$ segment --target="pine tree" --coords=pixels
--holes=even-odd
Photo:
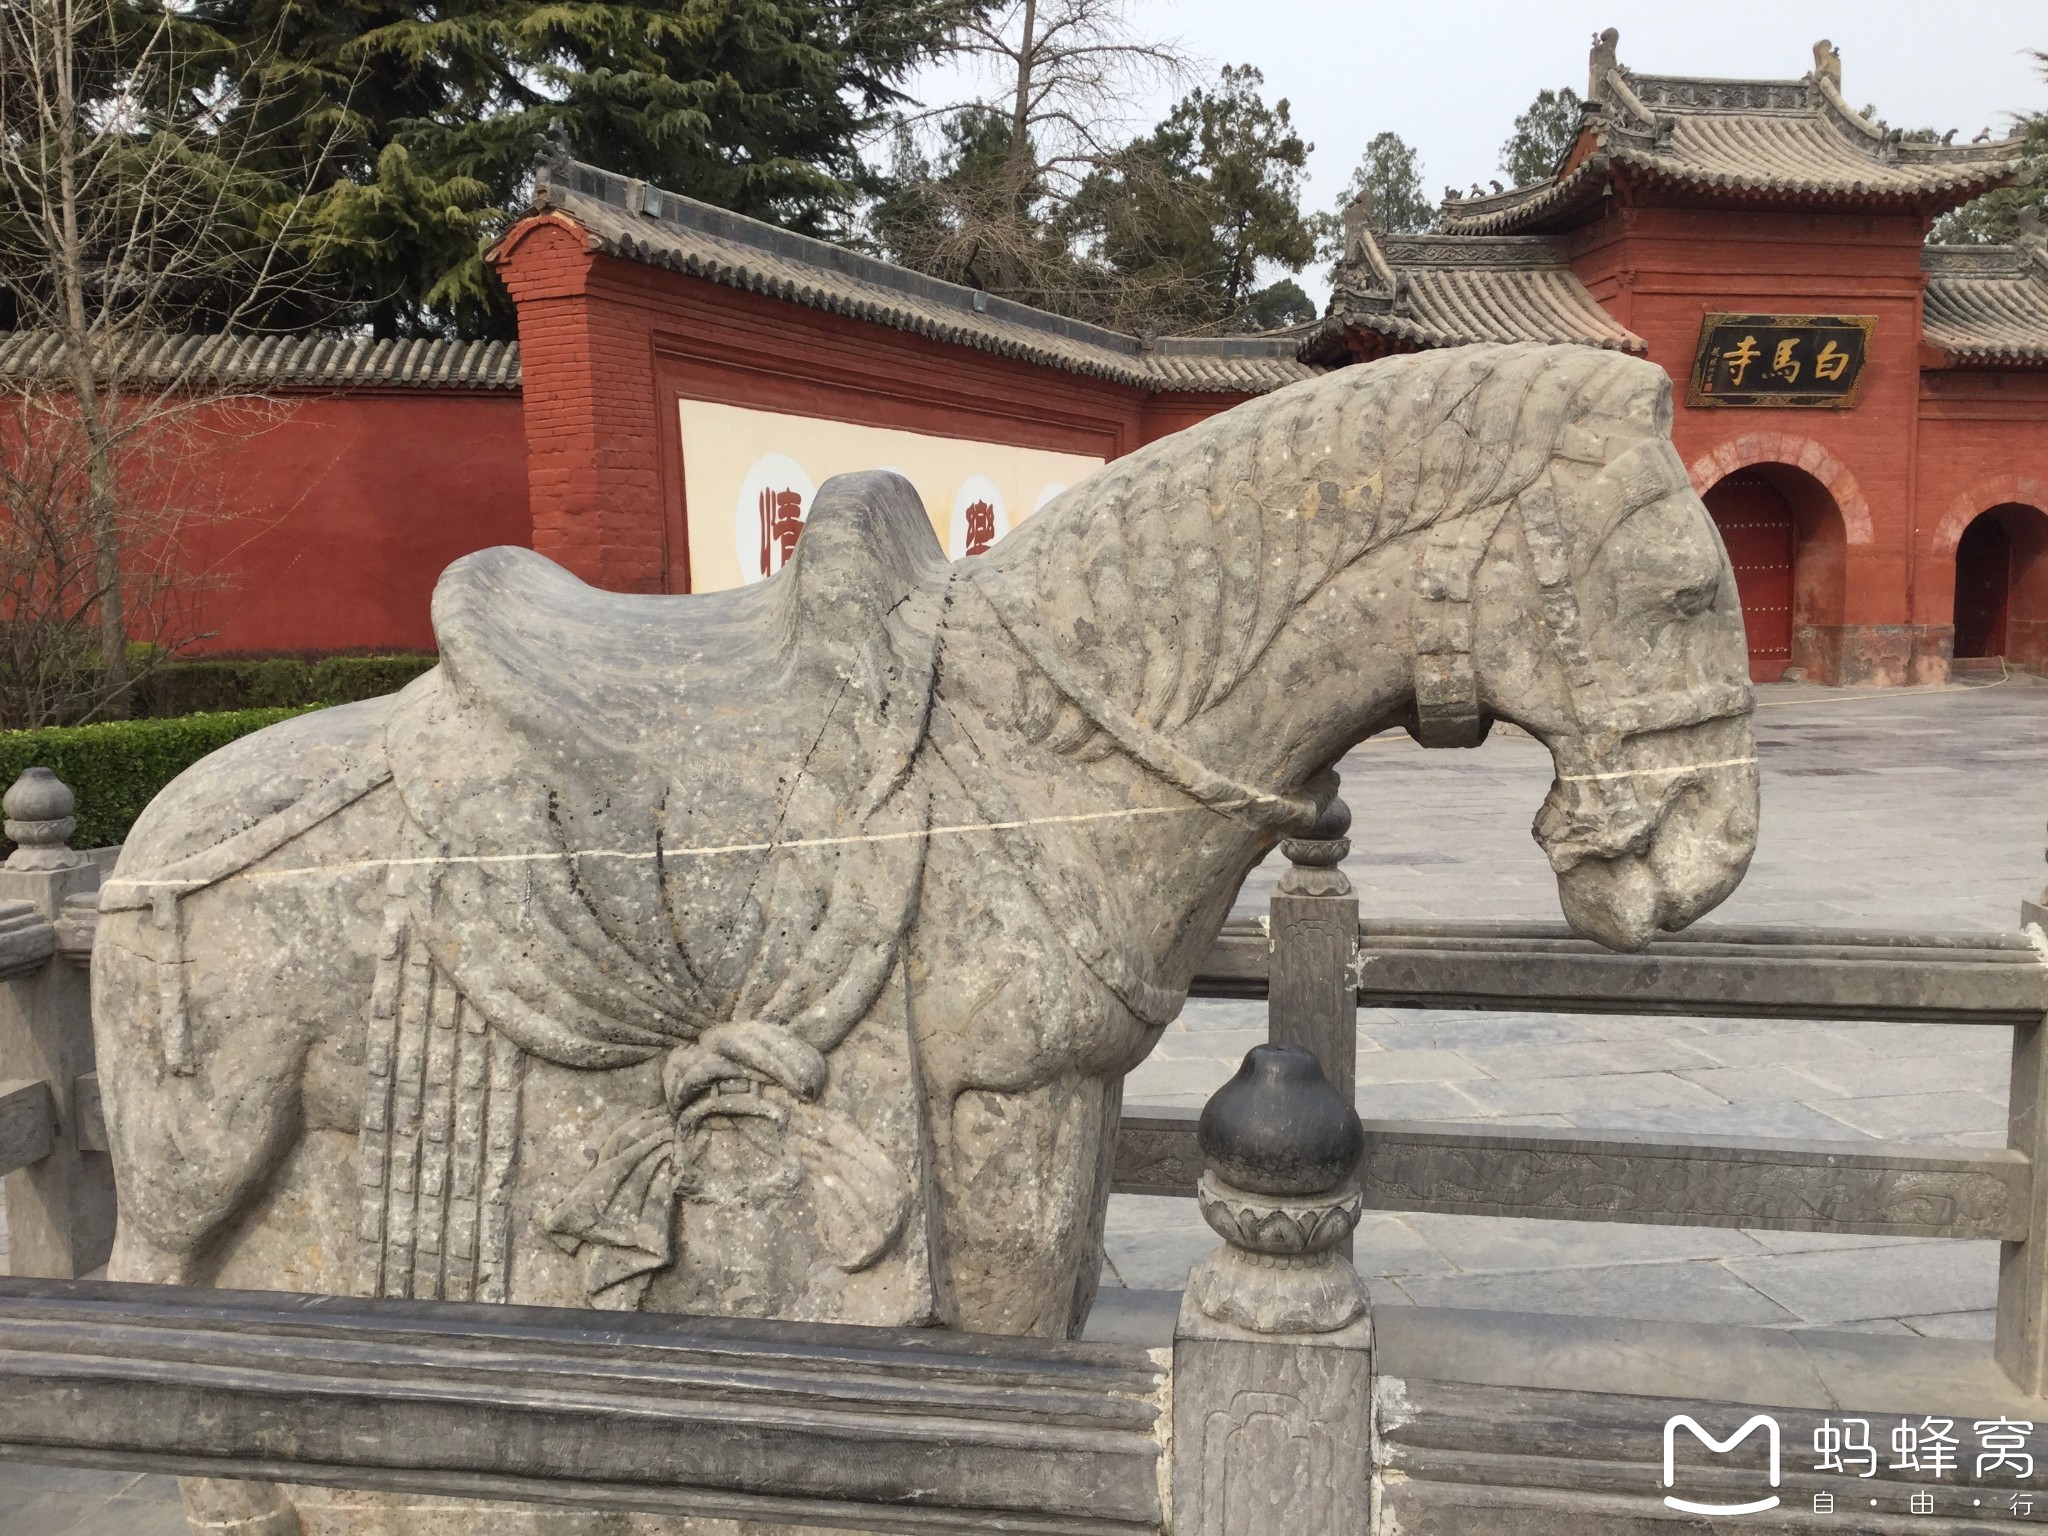
[[[938,51],[972,0],[557,0],[453,0],[409,7],[390,0],[198,0],[178,8],[182,23],[227,73],[262,70],[263,90],[242,92],[275,122],[244,122],[230,109],[221,131],[261,133],[267,150],[259,163],[285,198],[311,193],[310,224],[327,280],[323,303],[280,318],[280,323],[363,322],[382,333],[510,333],[511,313],[480,260],[483,248],[520,210],[537,134],[559,125],[580,155],[616,171],[807,233],[836,234],[872,180],[859,147],[914,65]]]
[[[1529,108],[1515,119],[1513,131],[1501,148],[1499,168],[1517,188],[1548,180],[1577,136],[1581,99],[1568,85],[1557,90],[1541,89]]]
[[[1342,250],[1342,213],[1361,192],[1371,196],[1369,226],[1378,233],[1397,234],[1425,232],[1434,222],[1436,211],[1424,192],[1418,153],[1395,132],[1385,131],[1371,139],[1334,213],[1316,216],[1325,259],[1335,260]]]
[[[1071,237],[1109,271],[1123,295],[1124,323],[1146,328],[1230,327],[1256,330],[1312,317],[1313,306],[1288,277],[1263,285],[1259,278],[1272,267],[1298,274],[1315,255],[1315,229],[1300,208],[1301,176],[1312,148],[1292,126],[1290,103],[1263,101],[1261,71],[1248,65],[1224,67],[1215,86],[1197,88],[1182,99],[1152,134],[1132,144],[1089,179],[1064,222]]]

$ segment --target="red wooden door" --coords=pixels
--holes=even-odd
[[[1977,517],[1965,530],[1956,550],[1956,587],[1954,653],[1957,658],[2000,657],[2006,654],[2011,546],[2006,530],[1994,516]]]
[[[1793,519],[1791,509],[1777,489],[1757,470],[1743,470],[1725,478],[1709,490],[1704,499],[1720,533],[1734,569],[1746,630],[1753,681],[1778,681],[1791,659],[1793,591]]]

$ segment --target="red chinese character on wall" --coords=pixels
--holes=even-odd
[[[796,491],[764,489],[758,498],[761,530],[760,571],[764,578],[791,558],[803,528],[802,496]]]
[[[965,509],[965,554],[971,557],[983,553],[996,541],[995,508],[986,500],[976,500]]]

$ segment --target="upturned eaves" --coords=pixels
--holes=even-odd
[[[1571,270],[1562,243],[1542,237],[1377,236],[1361,230],[1336,276],[1329,313],[1303,350],[1309,357],[1339,356],[1343,333],[1350,328],[1374,332],[1413,347],[1440,347],[1482,342],[1574,343],[1641,355],[1646,344],[1602,308]]]
[[[1925,213],[1953,207],[2011,181],[2021,166],[2018,137],[1978,144],[1909,143],[1855,111],[1830,79],[1811,74],[1799,80],[1749,81],[1641,75],[1616,67],[1601,94],[1587,103],[1574,156],[1558,174],[1533,186],[1468,198],[1446,198],[1439,228],[1455,235],[1554,231],[1581,222],[1617,176],[1641,186],[1723,202],[1874,209],[1911,208]]]
[[[2048,367],[2048,241],[2036,238],[2013,245],[1928,246],[1922,256],[1927,278],[1924,305],[1923,339],[1943,353],[1951,366],[2002,367]]]

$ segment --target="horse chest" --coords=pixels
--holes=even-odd
[[[907,971],[913,1029],[934,1088],[955,1093],[969,1089],[1024,1093],[1062,1077],[1118,1076],[1143,1055],[1151,1033],[1089,968],[1051,913],[1020,884],[978,874],[970,880],[929,885],[910,948]]]

